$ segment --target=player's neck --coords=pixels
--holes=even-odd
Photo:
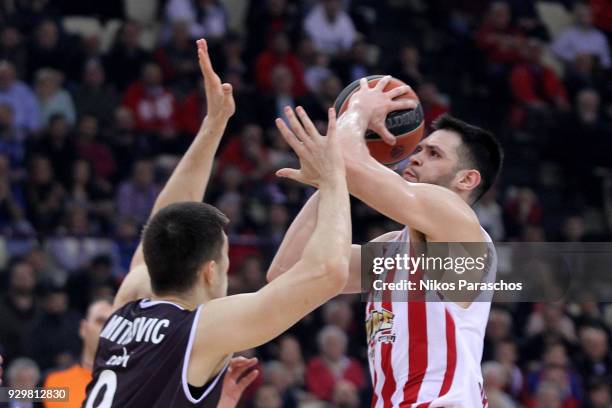
[[[205,303],[209,299],[199,299],[199,297],[191,295],[191,296],[187,295],[179,296],[167,294],[165,295],[157,296],[155,295],[151,296],[151,300],[156,301],[164,301],[173,303],[185,309],[190,310],[195,310],[200,304]]]

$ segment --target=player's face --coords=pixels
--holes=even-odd
[[[106,301],[99,301],[90,306],[86,319],[81,323],[81,336],[86,346],[86,348],[94,352],[97,348],[100,333],[103,326],[112,313],[112,305]]]
[[[457,172],[457,167],[459,162],[458,151],[460,147],[461,141],[460,137],[453,132],[445,130],[437,130],[420,142],[414,152],[410,157],[407,165],[403,172],[404,179],[410,182],[417,182],[434,184],[443,186],[451,189]]]

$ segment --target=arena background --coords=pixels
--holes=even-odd
[[[30,387],[41,383],[48,372],[74,363],[81,353],[77,326],[90,299],[115,295],[160,187],[196,132],[206,111],[193,39],[205,36],[209,42],[215,68],[233,87],[238,108],[223,139],[205,200],[219,207],[231,220],[228,231],[231,246],[230,293],[253,291],[265,284],[265,271],[290,222],[312,190],[274,177],[276,168],[296,165],[296,159],[272,125],[282,106],[300,104],[324,126],[325,111],[346,83],[369,74],[393,74],[418,90],[428,124],[444,111],[492,129],[506,149],[506,163],[496,187],[475,207],[483,225],[496,241],[609,241],[612,221],[612,88],[609,40],[612,34],[612,1],[600,0],[579,4],[570,1],[402,0],[250,0],[118,0],[92,1],[0,0],[0,139],[0,354],[5,357],[5,383]],[[610,407],[612,310],[587,292],[579,302],[547,304],[519,303],[493,306],[485,340],[483,370],[490,407]],[[273,343],[244,353],[260,357],[263,374],[244,394],[243,406],[306,406],[319,400],[338,407],[369,407],[370,394],[363,322],[363,305],[356,295],[334,298]],[[362,243],[397,226],[358,202],[353,202],[354,242]],[[335,9],[333,28],[323,17],[322,8]]]

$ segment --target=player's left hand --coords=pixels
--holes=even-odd
[[[245,375],[246,372],[254,367],[257,363],[257,358],[252,358],[248,359],[244,357],[236,357],[231,359],[229,366],[225,375],[222,387],[222,395],[216,408],[232,408],[236,406],[244,390],[256,379],[259,374],[259,370],[253,370]]]
[[[395,99],[410,91],[410,86],[406,85],[397,87],[385,92],[385,88],[391,80],[391,76],[385,76],[376,83],[375,87],[370,87],[366,78],[361,78],[359,89],[351,96],[348,109],[347,111],[355,111],[366,120],[369,125],[369,129],[375,132],[387,143],[391,145],[395,144],[396,140],[395,136],[389,132],[385,124],[386,117],[391,111],[410,109],[415,109],[418,105],[417,101],[405,98],[399,99]]]
[[[228,83],[222,83],[219,77],[213,69],[209,54],[206,40],[200,38],[197,43],[199,63],[204,82],[208,111],[207,116],[212,118],[228,120],[235,112],[235,104],[232,92],[232,86]]]

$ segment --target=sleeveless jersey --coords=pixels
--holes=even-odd
[[[143,300],[127,303],[111,315],[101,332],[93,370],[93,379],[87,388],[87,397],[82,407],[86,408],[173,407],[216,407],[221,394],[222,378],[227,367],[227,363],[219,373],[209,381],[201,395],[191,395],[187,379],[187,367],[197,328],[197,324],[203,305],[199,306],[195,311],[189,311],[171,302]]]
[[[483,388],[481,362],[485,332],[490,309],[490,293],[487,301],[473,301],[466,310],[452,301],[442,302],[435,292],[425,292],[425,299],[399,302],[384,297],[375,302],[372,296],[366,306],[366,324],[368,335],[368,357],[373,390],[372,408],[400,407],[405,408],[478,408],[489,407]],[[497,256],[491,243],[488,271],[484,278],[486,282],[495,282]],[[409,233],[405,227],[395,242],[409,242]],[[486,231],[482,229],[486,242],[492,242]]]

